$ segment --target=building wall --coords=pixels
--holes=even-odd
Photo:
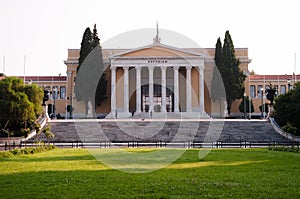
[[[270,102],[266,99],[265,92],[265,91],[270,84],[271,82],[271,84],[279,89],[278,93],[279,95],[288,92],[289,88],[288,89],[289,85],[287,84],[290,84],[290,89],[292,89],[293,85],[300,80],[300,75],[254,75],[250,75],[248,79],[248,92],[250,88],[250,87],[254,88],[254,92],[250,93],[249,91],[247,94],[249,97],[250,95],[254,106],[254,110],[257,114],[258,113],[260,112],[259,107],[262,103],[262,97],[260,93],[257,92],[261,89],[262,87],[264,91],[263,98],[263,103],[268,103]],[[281,88],[285,88],[285,92],[281,89]]]
[[[212,57],[207,57],[205,64],[204,76],[205,84],[205,109],[207,113],[212,113],[214,109],[224,109],[224,103],[216,102],[212,102],[210,96],[211,80],[213,72],[213,67],[214,65]],[[111,89],[111,74],[109,66],[110,60],[109,62],[108,56],[129,50],[130,49],[103,49],[103,59],[106,66],[106,79],[108,80],[107,93],[107,99],[102,102],[96,109],[96,113],[110,113]],[[71,86],[74,91],[74,85],[70,86],[76,75],[76,70],[78,63],[79,49],[68,49],[68,58],[65,62],[67,66],[67,71],[72,71],[72,77],[68,78],[67,92],[69,97],[71,94]],[[199,106],[199,77],[197,69],[193,68],[192,71],[192,106],[195,111]],[[123,68],[118,68],[116,72],[116,79],[118,84],[116,89],[117,93],[116,100],[118,109],[123,109],[123,95],[124,93],[123,88],[124,84],[123,75]],[[181,111],[186,111],[186,85],[185,81],[186,73],[185,68],[180,68],[179,86],[180,106]],[[130,97],[129,104],[130,110],[135,109],[136,102],[135,97],[136,94],[134,90],[136,77],[135,70],[129,70],[129,79]],[[248,48],[236,48],[236,55],[241,59],[241,69],[244,71],[248,71],[248,65],[251,61],[248,57]],[[199,49],[195,48],[186,48],[183,50],[193,51],[197,53],[207,54],[209,56],[214,56],[214,48]],[[142,84],[147,84],[148,80],[148,69],[143,67],[141,76],[142,78]],[[153,81],[160,81],[161,78],[160,69],[155,69],[154,72],[156,79]],[[173,70],[168,68],[167,79],[173,79]],[[238,109],[239,102],[236,102],[232,108],[232,112],[239,112]],[[161,53],[167,54],[171,52],[164,51],[160,49],[156,49],[157,53]],[[245,81],[246,93],[249,93],[249,86]],[[84,113],[85,107],[77,109],[77,111],[83,111]],[[73,104],[77,104],[75,98],[73,93]],[[167,80],[167,85],[170,84],[170,80]],[[137,52],[132,52],[135,56]],[[173,80],[171,80],[171,86],[173,84]],[[145,53],[149,53],[150,51],[145,51]],[[70,104],[70,100],[68,100],[68,104]]]

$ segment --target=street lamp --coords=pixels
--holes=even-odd
[[[263,115],[264,106],[263,108],[263,88],[260,89],[261,97],[261,118],[265,117]]]
[[[251,106],[251,96],[249,96],[249,121],[251,118],[251,111],[252,113]]]
[[[53,90],[53,94],[54,104],[53,111],[54,117],[52,118],[56,119],[56,103],[57,91],[57,87],[54,87]]]
[[[287,82],[288,84],[288,93],[290,91],[291,83],[291,79],[289,77]]]
[[[67,76],[69,81],[70,78],[70,93],[69,91],[70,95],[70,98],[69,96],[70,102],[70,107],[69,105],[70,109],[69,107],[70,115],[70,119],[74,118],[73,117],[72,114],[73,109],[72,105],[72,101],[73,95],[72,97],[73,92],[72,87],[73,82],[72,81],[72,71],[67,71]]]
[[[246,112],[246,93],[244,93],[244,118],[247,119]]]

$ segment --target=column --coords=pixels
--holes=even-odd
[[[165,66],[161,66],[161,80],[162,96],[162,108],[161,112],[166,112],[166,72],[167,68]]]
[[[141,67],[137,66],[136,69],[136,113],[141,113]]]
[[[116,90],[116,67],[113,67],[112,65],[111,70],[111,114],[114,116],[112,117],[116,117]]]
[[[129,68],[130,67],[127,66],[123,67],[124,73],[124,112],[127,113],[129,112],[129,85],[128,72]]]
[[[192,66],[186,66],[186,71],[187,69],[186,74],[186,111],[188,112],[192,112],[192,97],[191,93],[192,95],[191,84],[191,72]]]
[[[179,66],[175,66],[173,67],[174,71],[174,112],[179,112]]]
[[[149,112],[153,112],[154,111],[153,106],[153,97],[154,87],[153,83],[154,85],[153,75],[154,67],[152,66],[148,66],[149,74]]]
[[[199,66],[199,108],[200,114],[204,114],[205,113],[204,104],[204,68],[203,66]]]

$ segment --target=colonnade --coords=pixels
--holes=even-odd
[[[166,91],[167,87],[166,82],[166,72],[168,68],[172,68],[174,72],[174,112],[179,112],[179,70],[180,66],[156,66],[151,65],[147,66],[135,66],[136,74],[136,112],[137,114],[142,112],[141,107],[142,103],[141,101],[142,97],[141,88],[141,72],[142,68],[148,68],[149,80],[149,111],[154,112],[153,97],[154,99],[154,71],[155,67],[160,68],[161,72],[161,84],[162,90],[161,103],[161,112],[166,112]],[[205,114],[204,103],[204,66],[194,66],[191,65],[187,66],[182,66],[186,68],[186,112],[192,112],[192,90],[191,81],[192,83],[191,74],[192,68],[194,67],[198,68],[199,80],[199,103],[198,112],[201,114]],[[111,113],[115,115],[117,110],[116,103],[116,84],[117,86],[116,78],[116,74],[117,66],[111,66]],[[124,79],[124,113],[129,113],[129,66],[123,66],[124,74],[123,81]]]

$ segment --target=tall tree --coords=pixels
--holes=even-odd
[[[94,27],[92,35],[92,40],[91,47],[93,50],[96,46],[100,46],[100,40],[98,36],[97,27],[96,29],[96,24],[94,24]]]
[[[82,40],[81,45],[80,51],[79,64],[77,68],[77,72],[84,61],[85,59],[91,51],[92,49],[92,35],[91,31],[89,27],[87,27],[84,32]]]
[[[228,113],[230,115],[231,110],[231,106],[234,101],[234,100],[242,98],[245,89],[244,85],[245,77],[246,77],[239,67],[240,63],[239,59],[237,59],[235,55],[235,51],[232,39],[230,34],[229,31],[226,31],[222,50],[220,64],[222,69],[220,70],[224,84],[226,92],[226,97]]]
[[[81,48],[82,55],[83,57],[80,56],[79,60],[83,60],[78,67],[76,79],[75,88],[76,100],[85,102],[86,108],[86,115],[88,112],[88,103],[91,102],[93,106],[93,114],[97,105],[106,98],[106,93],[107,81],[105,78],[102,51],[98,34],[95,23],[93,33],[90,33],[89,28],[87,28],[83,36]],[[91,36],[87,36],[85,39],[86,34]]]
[[[215,64],[213,71],[213,75],[211,83],[211,97],[213,101],[218,101],[219,103],[219,110],[213,110],[213,112],[219,112],[220,115],[218,116],[222,116],[223,111],[222,110],[222,101],[226,100],[225,99],[225,92],[224,85],[222,81],[222,78],[220,74],[222,71],[221,57],[222,51],[222,44],[220,38],[221,37],[219,37],[216,44],[215,50],[215,54],[214,58]]]
[[[215,63],[219,70],[220,70],[221,64],[222,47],[222,45],[220,37],[219,37],[216,44],[215,53],[214,59]]]
[[[96,23],[94,26],[92,38],[92,47],[94,48],[98,46],[99,47],[100,47],[99,53],[99,57],[100,61],[102,64],[100,64],[101,77],[98,83],[96,91],[95,100],[95,109],[98,104],[100,107],[101,102],[107,98],[106,91],[108,81],[106,80],[105,75],[104,66],[103,61],[102,48],[100,44],[100,39],[99,39],[96,27]]]

